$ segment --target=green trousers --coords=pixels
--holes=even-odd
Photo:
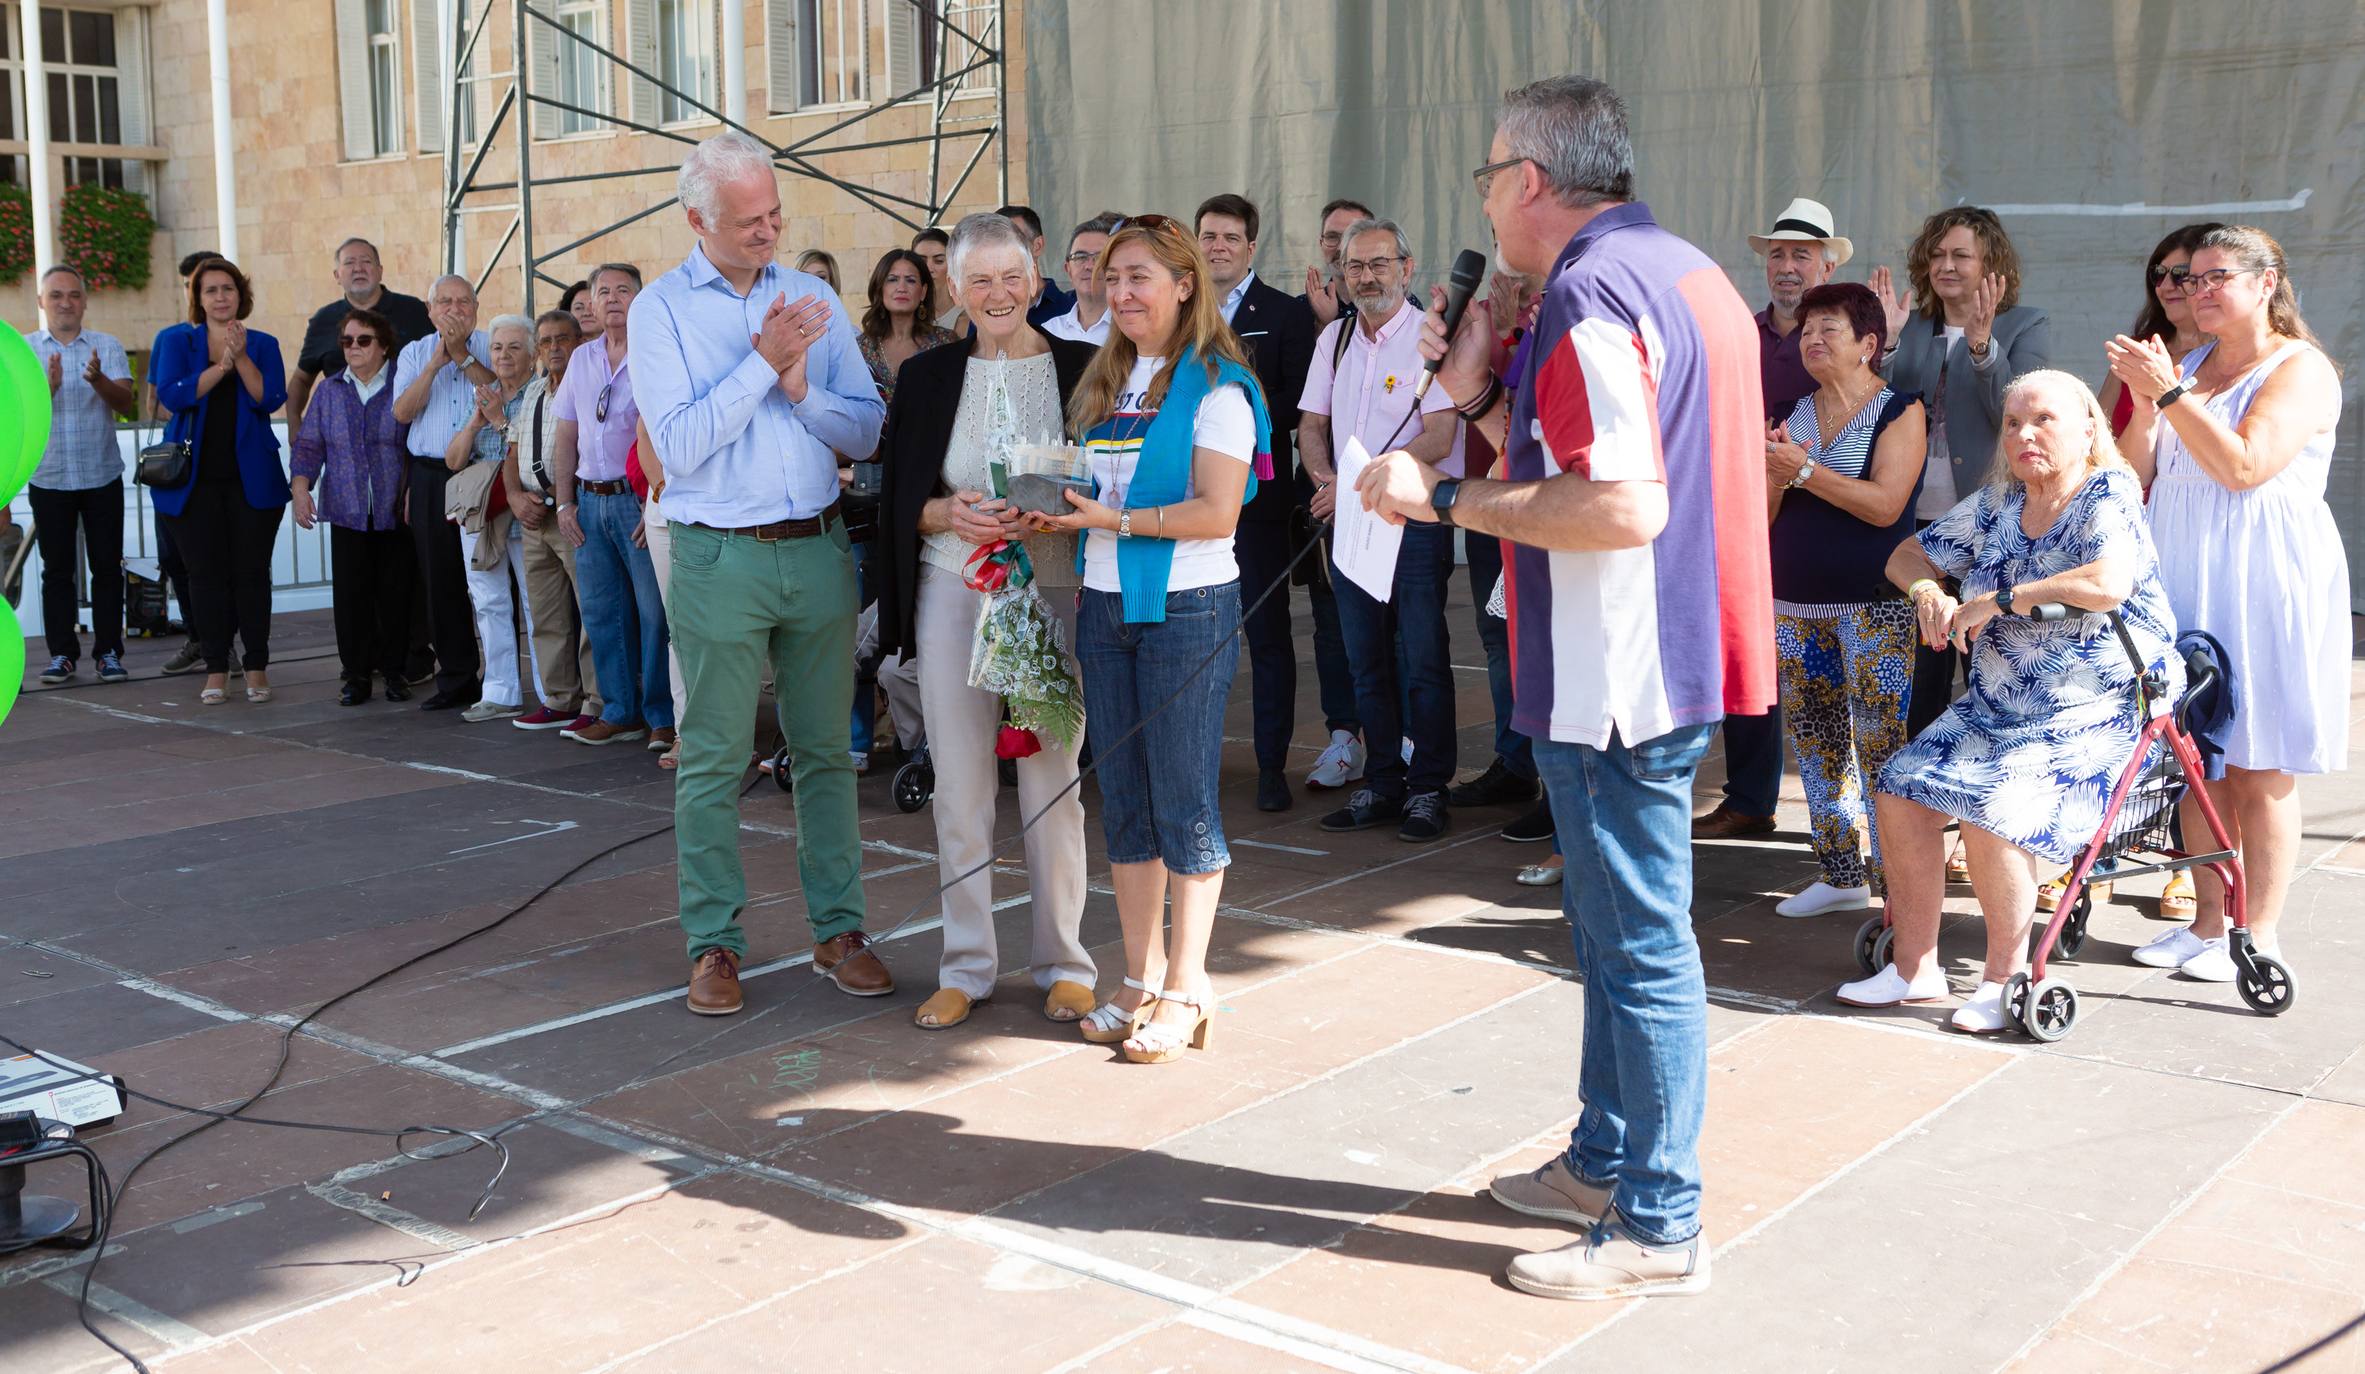
[[[747,902],[739,847],[740,796],[750,756],[762,664],[772,663],[781,722],[792,753],[798,869],[815,942],[863,927],[856,775],[848,751],[858,590],[845,529],[833,519],[828,536],[767,542],[687,524],[672,525],[668,621],[687,690],[687,714],[678,724],[681,752],[675,780],[680,919],[692,960],[718,946],[744,957],[747,941],[738,920]]]

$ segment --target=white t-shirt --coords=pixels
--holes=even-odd
[[[1142,443],[1157,412],[1140,408],[1142,399],[1164,361],[1157,357],[1140,357],[1116,399],[1113,437],[1086,441],[1101,504],[1123,511]],[[1220,452],[1245,464],[1254,462],[1254,414],[1244,389],[1235,382],[1216,387],[1201,401],[1194,421],[1193,446]],[[1169,592],[1219,585],[1238,579],[1232,539],[1176,540],[1168,587]],[[1084,586],[1109,593],[1122,591],[1117,564],[1118,537],[1113,531],[1091,530],[1087,537]],[[1133,519],[1136,538],[1154,533],[1158,519],[1137,512]],[[1186,482],[1186,499],[1196,492]]]
[[[1925,474],[1915,510],[1917,520],[1932,521],[1942,517],[1959,502],[1950,451],[1943,425],[1934,423],[1929,429]],[[1948,356],[1965,334],[1963,326],[1947,325],[1943,327],[1942,356]]]

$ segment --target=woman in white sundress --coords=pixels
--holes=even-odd
[[[2295,867],[2302,822],[2295,777],[2346,766],[2351,645],[2349,573],[2341,538],[2324,496],[2341,400],[2338,372],[2300,316],[2284,252],[2266,232],[2245,225],[2214,229],[2195,247],[2185,285],[2196,327],[2214,338],[2175,366],[2158,340],[2113,339],[2107,347],[2112,369],[2136,401],[2119,446],[2140,474],[2151,480],[2150,519],[2178,624],[2213,634],[2225,647],[2240,706],[2222,743],[2226,777],[2211,793],[2241,855],[2251,936],[2260,951],[2281,957],[2277,928]],[[2206,981],[2233,980],[2222,885],[2202,874],[2196,920],[2135,951],[2136,961]],[[2187,808],[2186,833],[2199,833],[2200,818]]]

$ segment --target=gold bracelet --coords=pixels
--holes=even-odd
[[[1164,539],[1164,513],[1165,507],[1156,507],[1157,524],[1156,538]]]
[[[1908,585],[1906,592],[1909,601],[1918,605],[1921,593],[1925,588],[1934,591],[1942,591],[1942,587],[1933,579],[1923,578],[1916,580]]]

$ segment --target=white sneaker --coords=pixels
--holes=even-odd
[[[2197,981],[2212,983],[2229,983],[2235,981],[2239,972],[2228,950],[2226,937],[2222,937],[2212,940],[2196,942],[2201,948],[2179,965],[2178,970],[2183,977]]]
[[[1943,974],[1935,971],[1918,981],[1908,982],[1891,963],[1869,978],[1841,985],[1832,995],[1844,1005],[1874,1009],[1906,1004],[1926,1004],[1944,1000],[1948,991]]]
[[[1869,886],[1840,887],[1818,880],[1806,889],[1780,902],[1775,909],[1777,915],[1788,918],[1803,918],[1841,911],[1866,909],[1872,904]]]
[[[1343,730],[1334,730],[1329,744],[1323,751],[1306,779],[1307,787],[1318,790],[1339,789],[1364,778],[1367,753],[1364,745],[1354,734]]]
[[[2133,950],[2130,957],[2138,964],[2153,968],[2176,969],[2200,954],[2211,944],[2194,935],[2189,927],[2178,927]]]
[[[1954,1029],[1974,1034],[1994,1034],[2006,1030],[2011,1023],[2003,1002],[2003,983],[1982,981],[1970,999],[1952,1014],[1950,1023]]]

